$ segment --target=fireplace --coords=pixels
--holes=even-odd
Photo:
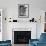
[[[31,31],[14,31],[14,44],[28,44],[29,43],[29,39],[31,39]]]

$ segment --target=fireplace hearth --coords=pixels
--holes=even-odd
[[[31,39],[31,31],[14,31],[14,44],[28,44],[29,43],[29,39]]]

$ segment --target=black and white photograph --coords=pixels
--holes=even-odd
[[[18,4],[18,11],[19,11],[18,15],[19,13],[18,17],[21,18],[28,18],[29,16],[29,4]]]

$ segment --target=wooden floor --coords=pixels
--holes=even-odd
[[[27,44],[12,44],[12,46],[30,46]]]

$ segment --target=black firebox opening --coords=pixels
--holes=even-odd
[[[29,39],[31,39],[31,31],[14,31],[14,44],[28,44],[29,43]]]

